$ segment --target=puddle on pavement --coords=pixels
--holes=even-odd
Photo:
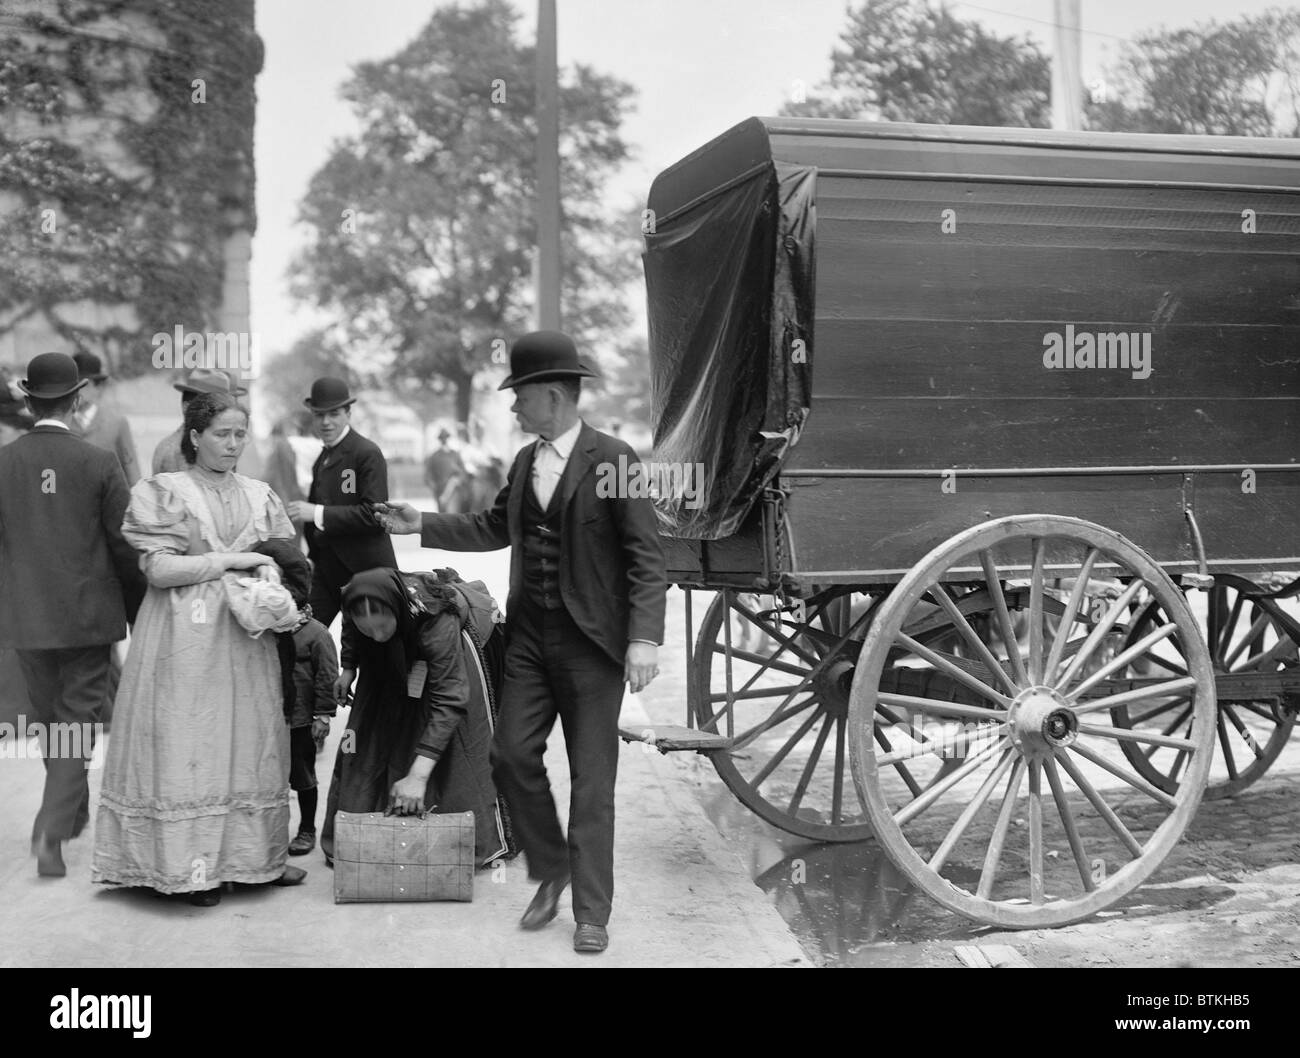
[[[767,894],[810,957],[823,965],[844,967],[878,965],[886,948],[894,945],[939,942],[949,944],[973,941],[990,932],[990,927],[970,922],[944,908],[913,887],[872,840],[849,843],[817,843],[785,833],[761,821],[720,785],[701,788],[700,797],[708,816],[743,857],[754,881]],[[1111,913],[1151,916],[1206,908],[1232,896],[1232,889],[1219,885],[1141,889],[1117,903]],[[955,868],[952,880],[975,885],[979,872],[971,868],[967,878]]]

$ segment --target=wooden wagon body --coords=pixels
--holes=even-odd
[[[687,727],[653,741],[708,753],[725,783],[765,821],[812,840],[877,839],[903,873],[942,904],[978,920],[1020,927],[1075,922],[1120,899],[1150,876],[1180,837],[1203,795],[1235,795],[1261,776],[1286,744],[1300,706],[1300,620],[1288,599],[1300,584],[1300,143],[1248,139],[1097,134],[751,118],[662,173],[651,188],[645,227],[659,512],[672,581],[686,589],[690,679]],[[690,597],[702,588],[710,600],[695,638]]]
[[[965,527],[1002,515],[1045,509],[1095,521],[1134,539],[1168,570],[1198,569],[1198,528],[1210,571],[1243,572],[1295,567],[1300,556],[1300,143],[1233,138],[1117,135],[751,118],[658,176],[648,200],[655,227],[646,251],[660,459],[701,462],[706,480],[740,476],[726,461],[757,466],[728,515],[745,506],[741,524],[679,516],[666,521],[673,575],[683,583],[739,583],[772,570],[774,522],[764,541],[760,516],[763,487],[788,488],[789,572],[815,583],[897,580],[923,552]],[[726,315],[738,305],[767,318],[736,322]],[[1081,366],[1089,350],[1110,367]],[[702,394],[714,414],[695,419]],[[1061,367],[1043,362],[1059,346]]]

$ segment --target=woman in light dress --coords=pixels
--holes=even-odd
[[[274,635],[250,636],[231,613],[222,576],[231,570],[273,577],[275,562],[252,548],[269,538],[293,538],[294,530],[271,487],[233,471],[248,437],[248,413],[227,394],[198,394],[186,407],[182,447],[189,469],[150,477],[133,487],[122,534],[138,551],[150,586],[138,616],[117,696],[96,825],[92,880],[110,885],[148,887],[165,894],[186,894],[197,907],[218,904],[223,883],[298,885],[306,873],[285,863],[289,837],[288,732]]]

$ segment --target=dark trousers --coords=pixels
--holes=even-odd
[[[609,921],[613,892],[614,791],[619,749],[618,718],[623,692],[623,670],[575,625],[566,610],[546,611],[526,605],[509,624],[499,719],[492,754],[494,779],[508,802],[532,879],[540,881],[571,874],[574,920],[604,925]],[[563,833],[543,761],[546,743],[557,716],[562,723],[571,773],[571,799],[567,844]]]
[[[314,618],[328,629],[340,610],[342,589],[353,575],[329,549],[321,547],[313,558],[312,580],[309,599]]]
[[[35,722],[45,725],[49,737],[40,739],[46,775],[42,804],[33,827],[32,840],[43,833],[49,839],[68,840],[79,835],[89,819],[89,789],[87,769],[94,747],[94,726],[100,719],[110,667],[111,645],[78,648],[17,651],[33,713],[28,725]],[[76,732],[66,726],[51,734],[50,725],[78,725]]]

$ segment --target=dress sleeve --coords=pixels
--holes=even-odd
[[[250,495],[250,503],[256,513],[255,517],[258,538],[262,541],[274,538],[295,539],[296,532],[287,514],[282,500],[269,485],[261,481],[255,481],[258,495]]]
[[[133,486],[122,527],[123,538],[142,554],[140,565],[149,583],[162,589],[198,583],[219,578],[225,570],[215,555],[186,555],[190,545],[190,523],[194,517],[188,510],[183,500],[164,474],[144,479]]]
[[[469,690],[468,679],[461,649],[460,622],[454,614],[444,613],[425,622],[419,634],[420,657],[427,665],[427,676],[422,697],[426,718],[426,727],[416,747],[416,754],[437,761],[446,749],[457,727],[468,711]]]

